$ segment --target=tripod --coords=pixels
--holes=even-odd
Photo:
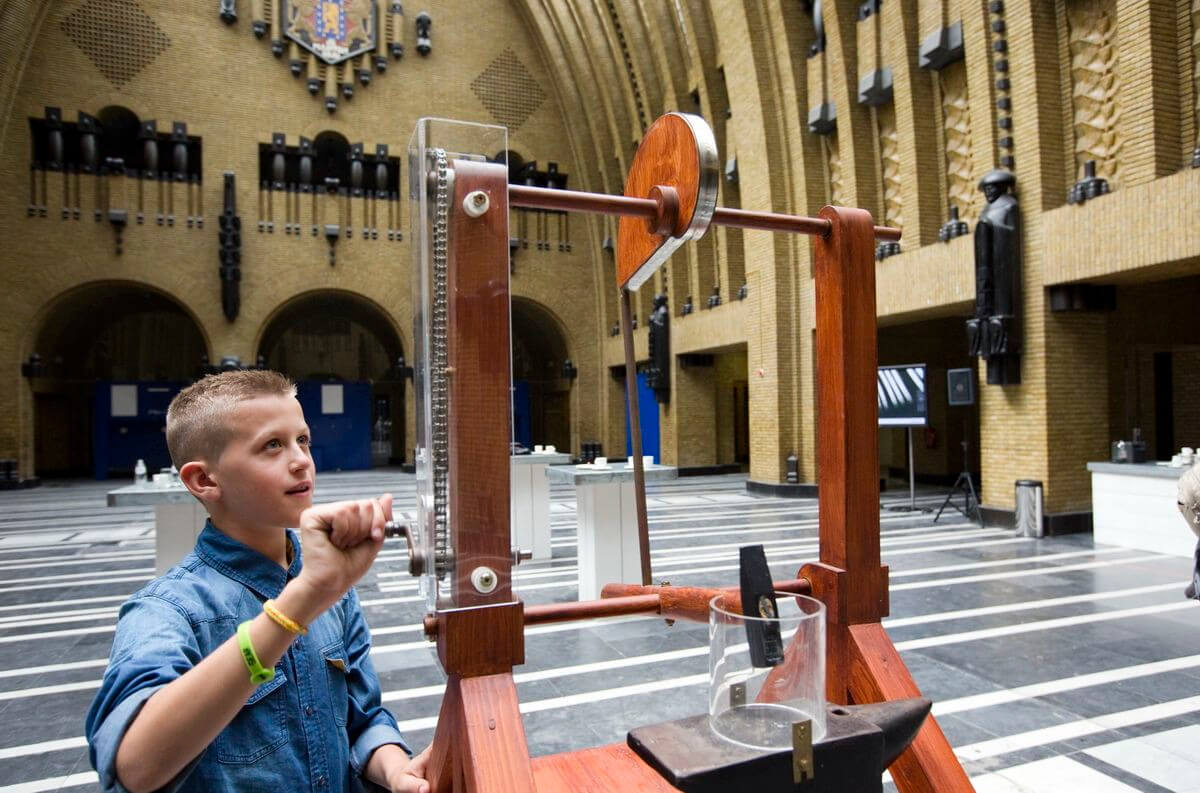
[[[970,520],[979,520],[979,502],[968,465],[968,442],[965,438],[961,443],[963,451],[963,468],[938,511],[933,522],[936,523],[947,506],[951,506]],[[952,501],[960,491],[963,495],[965,501],[962,508]]]

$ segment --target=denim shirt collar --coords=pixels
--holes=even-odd
[[[292,562],[286,571],[273,560],[220,531],[208,519],[195,545],[195,552],[205,563],[228,577],[245,585],[263,598],[273,598],[278,596],[288,581],[299,574],[302,564],[300,543],[296,532],[290,528],[285,531],[292,548]]]

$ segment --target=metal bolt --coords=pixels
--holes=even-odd
[[[494,570],[485,566],[481,566],[474,569],[471,574],[471,582],[475,589],[482,594],[488,594],[495,590],[498,584],[498,577]]]
[[[471,218],[478,218],[488,211],[490,204],[490,200],[487,194],[480,190],[475,190],[470,193],[464,198],[463,205],[464,210]]]

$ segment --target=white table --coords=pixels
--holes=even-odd
[[[580,600],[598,599],[603,586],[608,583],[641,583],[641,563],[632,469],[621,463],[606,469],[596,469],[590,466],[547,467],[546,472],[550,482],[569,483],[576,487],[578,535],[577,542],[578,577],[578,596]],[[677,478],[677,467],[652,465],[645,468],[646,482]]]
[[[121,487],[107,493],[107,505],[111,507],[120,506],[142,506],[153,505],[155,509],[155,563],[156,575],[161,575],[190,552],[208,517],[206,511],[195,497],[181,485],[162,487],[149,483]]]
[[[570,455],[563,453],[535,453],[511,456],[511,531],[514,546],[523,551],[531,551],[533,559],[551,559],[551,536],[549,506],[549,482],[545,473],[548,465],[562,465],[570,462]]]
[[[1095,542],[1192,558],[1197,540],[1177,508],[1178,480],[1189,467],[1174,468],[1164,463],[1131,463],[1089,462],[1087,468],[1092,475],[1093,534]]]

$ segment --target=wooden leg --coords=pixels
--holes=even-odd
[[[515,685],[511,672],[463,679],[459,683],[461,704],[458,715],[461,721],[457,731],[460,741],[459,754],[467,793],[535,793],[532,768],[522,722]]]
[[[455,751],[458,746],[458,716],[461,710],[460,679],[452,675],[447,683],[432,744],[432,752],[427,773],[431,793],[452,793],[455,789],[455,770],[461,767]]]
[[[533,775],[514,682],[510,672],[479,677],[463,678],[452,675],[448,680],[433,741],[428,773],[431,793],[535,793]]]
[[[878,622],[848,626],[849,690],[852,698],[859,703],[901,699],[921,696],[920,692],[883,627]],[[934,717],[929,715],[914,740],[889,769],[900,793],[973,793],[973,787]]]

